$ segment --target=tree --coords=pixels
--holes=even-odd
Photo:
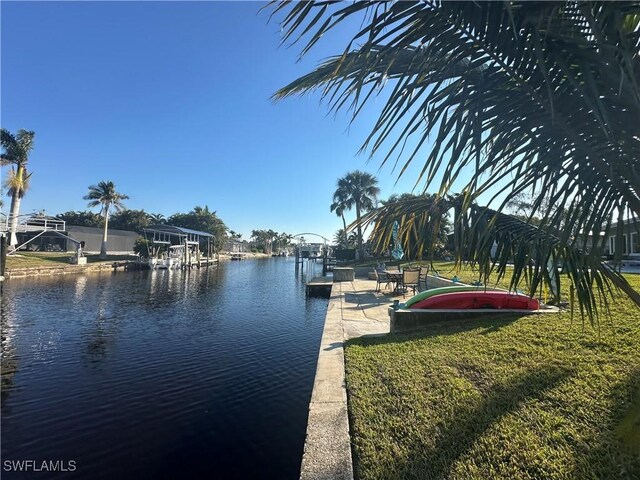
[[[5,184],[5,188],[7,188],[7,194],[11,199],[9,222],[10,238],[9,245],[14,249],[17,244],[17,238],[16,234],[21,200],[24,196],[29,187],[29,182],[31,174],[27,172],[27,164],[29,159],[29,155],[33,147],[35,132],[21,129],[14,135],[7,130],[3,128],[0,131],[0,141],[3,151],[0,157],[0,161],[1,165],[13,165]]]
[[[262,248],[264,253],[270,254],[272,250],[273,240],[276,235],[276,232],[270,229],[268,230],[252,230],[251,234],[251,238],[257,245],[257,246]]]
[[[410,216],[402,215],[395,219],[399,225],[398,237],[408,260],[420,259],[427,255],[431,258],[444,250],[448,240],[448,236],[451,232],[451,224],[447,211],[433,212],[415,218]],[[432,194],[415,195],[408,193],[399,195],[393,194],[385,201],[381,201],[382,205],[389,206],[406,202],[420,202],[424,204],[433,204],[437,197]],[[389,227],[393,228],[393,221]]]
[[[319,88],[334,109],[351,106],[355,118],[382,88],[389,90],[373,128],[364,145],[373,154],[385,150],[383,164],[395,156],[400,164],[400,175],[418,158],[425,159],[416,182],[428,186],[439,181],[437,204],[454,208],[458,245],[466,236],[465,251],[454,252],[460,262],[464,254],[489,272],[493,261],[484,253],[501,228],[511,224],[513,232],[499,231],[505,249],[497,268],[502,269],[510,257],[513,261],[512,283],[528,272],[531,287],[559,279],[559,264],[569,275],[582,309],[593,319],[601,301],[615,284],[640,304],[640,297],[624,279],[599,261],[603,246],[598,239],[590,252],[581,252],[573,235],[579,231],[583,241],[591,231],[606,230],[615,219],[640,215],[640,25],[640,5],[636,2],[504,2],[359,2],[333,5],[319,1],[275,4],[275,12],[286,12],[283,23],[284,40],[307,38],[303,54],[344,20],[362,25],[342,53],[275,93],[277,99]],[[539,228],[507,218],[501,213],[510,197],[535,189],[534,214],[539,213]],[[447,196],[463,171],[471,174],[460,198]],[[504,198],[492,209],[479,207],[477,197],[488,192]],[[568,228],[554,236],[552,232],[563,215]],[[539,211],[546,194],[556,208],[543,212]],[[405,204],[404,212],[418,212],[419,206]],[[537,269],[529,269],[529,258],[539,258]],[[423,212],[435,204],[429,203],[421,206]],[[385,208],[384,217],[397,208]],[[506,252],[520,252],[516,258]]]
[[[124,209],[113,214],[111,218],[111,228],[116,229],[135,231],[142,234],[143,229],[147,228],[153,224],[156,224],[148,213],[143,210],[138,210]]]
[[[217,251],[223,248],[226,238],[227,227],[221,219],[205,205],[205,207],[196,206],[194,209],[187,213],[177,213],[170,216],[167,220],[168,224],[185,228],[206,232],[214,235],[213,244]]]
[[[281,250],[285,249],[291,245],[293,239],[293,235],[283,232],[281,233],[275,233],[272,250],[276,250],[279,254]]]
[[[337,243],[345,245],[343,248],[347,248],[347,233],[348,229],[344,213],[347,209],[347,200],[345,196],[343,196],[347,193],[343,190],[338,189],[334,194],[333,198],[333,202],[330,207],[330,211],[335,212],[337,216],[341,217],[343,224],[343,228],[341,231],[344,238],[338,239]]]
[[[100,258],[105,259],[107,255],[108,228],[110,211],[112,207],[116,211],[120,211],[124,209],[122,201],[128,199],[129,197],[116,191],[116,187],[112,181],[102,181],[95,185],[89,186],[89,193],[82,198],[89,201],[88,205],[90,209],[97,206],[101,207],[101,213],[104,219],[104,230],[100,253]]]
[[[60,219],[65,221],[67,225],[83,226],[97,228],[102,226],[102,218],[100,215],[90,211],[68,211],[61,214],[55,216]]]
[[[160,213],[156,213],[154,214],[148,214],[151,221],[153,225],[159,225],[166,224],[166,219],[164,215]]]
[[[334,244],[339,248],[345,249],[350,248],[355,248],[357,245],[357,234],[353,233],[349,235],[342,229],[338,229],[334,235]]]
[[[361,215],[374,208],[377,197],[380,191],[377,185],[377,180],[373,175],[359,170],[355,170],[338,179],[336,191],[334,193],[334,205],[337,205],[336,210],[340,209],[342,213],[346,209],[350,210],[355,207],[356,213],[356,222],[358,237],[358,248],[360,259],[364,258],[364,254],[361,221]]]

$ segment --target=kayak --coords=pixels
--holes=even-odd
[[[505,309],[528,310],[539,310],[539,300],[524,295],[511,293],[504,291],[459,291],[460,292],[444,293],[438,294],[425,299],[413,304],[410,308],[415,309]]]
[[[409,299],[403,304],[403,308],[409,308],[416,303],[436,295],[445,293],[462,292],[470,291],[475,292],[494,291],[498,289],[484,286],[462,285],[452,285],[454,286],[449,286],[430,289],[419,293]]]

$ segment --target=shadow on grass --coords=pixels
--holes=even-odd
[[[404,333],[390,333],[382,336],[378,335],[374,337],[369,336],[365,336],[348,340],[346,345],[356,345],[364,347],[370,346],[401,343],[411,341],[446,335],[453,335],[472,330],[480,330],[481,335],[485,335],[496,332],[522,318],[527,316],[525,315],[512,314],[514,315],[503,315],[499,317],[490,317],[479,319],[459,319],[444,321],[435,321],[424,327],[424,330],[415,331]]]
[[[626,380],[615,385],[611,390],[612,404],[615,406],[609,414],[598,420],[602,427],[598,431],[598,435],[579,445],[587,450],[575,454],[576,462],[571,478],[585,478],[590,475],[599,478],[640,479],[640,370],[634,370],[627,376]]]
[[[471,449],[476,441],[494,424],[506,415],[518,409],[521,404],[529,399],[541,397],[548,391],[567,379],[573,373],[572,369],[555,366],[544,366],[524,373],[503,383],[494,384],[480,404],[474,403],[458,408],[451,416],[451,421],[442,427],[434,444],[427,443],[417,435],[410,439],[408,452],[395,462],[385,466],[387,471],[383,472],[384,478],[406,478],[437,479],[450,477],[450,472],[456,461]],[[358,469],[358,459],[356,450],[356,472]],[[358,478],[364,472],[358,472]]]

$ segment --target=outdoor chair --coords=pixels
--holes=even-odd
[[[388,287],[389,283],[390,283],[385,273],[377,270],[379,269],[374,269],[375,277],[377,285],[376,286],[376,292],[380,292],[380,285],[384,283],[385,285],[386,283],[385,288]]]
[[[419,270],[418,291],[423,291],[427,289],[428,285],[427,286],[429,267],[427,266],[420,266]]]
[[[415,294],[419,284],[419,279],[420,269],[404,269],[402,276],[402,284],[403,298],[407,290],[411,288],[414,294]]]

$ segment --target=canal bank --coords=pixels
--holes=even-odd
[[[135,256],[131,256],[129,260],[123,260],[120,255],[115,259],[80,265],[69,263],[68,258],[65,254],[63,262],[62,257],[56,257],[52,260],[48,260],[44,258],[36,265],[24,266],[20,266],[18,261],[18,265],[7,265],[4,275],[4,279],[44,276],[71,275],[75,274],[96,273],[139,269],[139,262]],[[247,259],[263,259],[270,258],[270,256],[262,253],[247,253]],[[230,261],[230,254],[226,253],[221,253],[218,257],[219,261]],[[214,264],[207,266],[209,267],[216,266]]]
[[[362,336],[388,334],[390,328],[388,308],[392,302],[391,298],[381,293],[374,293],[376,281],[355,278],[352,282],[334,282],[325,318],[324,328],[320,345],[315,379],[309,409],[307,428],[300,478],[304,480],[335,479],[353,479],[353,473],[347,401],[344,355],[344,344],[348,339]]]

